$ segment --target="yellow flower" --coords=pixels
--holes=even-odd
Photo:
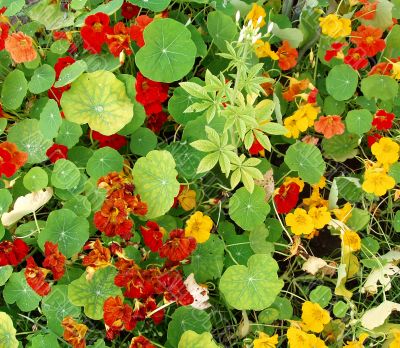
[[[278,335],[276,334],[272,336],[271,337],[266,334],[263,332],[259,332],[259,337],[253,341],[253,344],[254,348],[275,348],[278,343]]]
[[[287,185],[291,184],[289,183],[294,183],[298,185],[300,189],[299,191],[302,192],[304,188],[304,181],[298,177],[285,177],[284,183],[282,184]]]
[[[274,60],[278,60],[279,58],[279,56],[272,50],[269,42],[264,42],[261,40],[257,40],[256,44],[255,45],[255,51],[258,58],[264,58],[269,57]]]
[[[195,238],[198,243],[203,243],[208,240],[210,236],[210,232],[213,226],[213,222],[209,216],[205,215],[201,212],[196,212],[186,221],[185,236],[189,236]]]
[[[392,329],[393,339],[391,343],[390,342],[389,348],[396,348],[400,347],[400,330],[394,329],[393,331]]]
[[[323,188],[326,186],[326,178],[323,176],[322,175],[318,183],[313,185],[310,185],[314,188],[322,189]]]
[[[309,347],[312,348],[327,348],[325,342],[318,337],[312,334],[308,334],[309,338]]]
[[[359,338],[359,340],[355,341],[348,341],[347,344],[342,348],[364,348],[363,342],[367,339],[368,335],[367,333],[362,333]]]
[[[387,175],[386,171],[380,168],[373,168],[371,169],[367,169],[364,176],[364,181],[362,185],[363,190],[368,193],[372,193],[378,196],[382,196],[386,194],[387,191],[395,187],[395,180],[391,176]]]
[[[302,314],[303,328],[305,328],[309,331],[313,332],[318,333],[322,332],[324,325],[328,324],[331,319],[328,311],[323,309],[319,304],[310,302],[311,301],[305,301],[302,306]]]
[[[374,143],[371,148],[371,152],[375,155],[378,161],[379,162],[384,165],[388,165],[394,163],[398,161],[399,157],[400,146],[395,142],[389,138],[383,136],[379,141]]]
[[[320,107],[316,107],[309,103],[302,105],[294,112],[294,114],[284,119],[284,126],[288,129],[288,133],[284,135],[289,138],[293,137],[294,138],[298,138],[301,132],[303,132],[313,125],[320,111]]]
[[[341,237],[342,237],[343,243],[344,245],[349,247],[352,251],[357,251],[361,249],[361,240],[358,234],[354,231],[350,230],[346,230]]]
[[[263,27],[266,23],[264,19],[266,17],[266,13],[263,7],[259,6],[258,4],[254,3],[249,13],[247,14],[246,19],[247,20],[252,22],[253,27]],[[258,23],[258,21],[261,16],[262,19],[260,23]]]
[[[350,218],[352,214],[351,212],[353,208],[349,202],[346,202],[344,206],[341,208],[340,209],[338,208],[333,209],[332,211],[337,219],[344,223],[346,223],[349,218]]]
[[[306,235],[311,233],[314,229],[313,219],[309,216],[305,210],[301,208],[296,208],[294,212],[295,213],[289,213],[285,218],[286,223],[291,229],[294,234],[297,235],[305,234]]]
[[[316,229],[320,229],[330,222],[331,218],[331,216],[329,212],[328,211],[327,207],[321,207],[319,208],[315,207],[311,207],[308,213],[308,214],[313,220],[314,225]]]
[[[351,31],[351,20],[344,18],[340,18],[335,14],[330,14],[327,16],[319,19],[320,23],[320,27],[322,28],[322,33],[332,38],[337,38],[344,37],[350,35]]]
[[[309,207],[320,207],[325,206],[323,207],[328,207],[329,202],[328,201],[323,199],[321,196],[318,188],[314,188],[310,197],[308,198],[304,198],[302,203]]]
[[[287,337],[289,345],[290,348],[310,348],[310,340],[309,335],[300,329],[294,327],[290,327],[287,331]]]
[[[182,208],[186,211],[192,210],[196,205],[196,192],[193,190],[191,190],[186,187],[183,191],[178,197],[178,200]]]

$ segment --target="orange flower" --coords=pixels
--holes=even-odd
[[[27,266],[25,270],[25,277],[28,284],[38,295],[42,296],[46,296],[51,290],[50,286],[45,280],[47,274],[49,270],[39,267],[34,260],[32,256],[27,259]]]
[[[5,41],[5,50],[9,52],[12,58],[16,63],[20,63],[29,62],[35,60],[37,56],[37,53],[33,46],[33,42],[32,38],[26,35],[22,32],[18,32],[10,35],[8,37]]]
[[[88,328],[86,325],[77,323],[72,317],[68,316],[63,319],[62,324],[64,331],[63,336],[66,341],[71,344],[73,348],[86,348],[86,343],[85,336],[87,332]]]
[[[290,82],[289,86],[282,94],[283,98],[287,101],[293,101],[297,95],[308,88],[309,82],[307,79],[303,80],[298,80],[294,78],[290,78]]]
[[[53,273],[54,280],[59,280],[64,275],[65,271],[65,264],[66,258],[58,249],[58,243],[54,244],[50,241],[46,241],[44,247],[45,245],[45,258],[42,265]]]
[[[367,57],[373,57],[379,52],[384,50],[386,46],[385,42],[382,38],[383,32],[381,29],[369,26],[361,25],[356,29],[358,30],[351,33],[351,41],[364,50],[365,50]]]
[[[93,275],[96,270],[106,267],[111,264],[111,254],[110,250],[102,245],[100,240],[96,238],[96,241],[87,244],[84,248],[85,250],[92,249],[89,254],[84,257],[82,261],[82,265],[87,267],[86,270],[90,279],[90,275]]]
[[[298,53],[296,49],[290,46],[289,42],[286,39],[279,48],[277,52],[279,59],[278,63],[279,67],[283,70],[288,70],[296,66],[297,62]]]
[[[332,116],[321,116],[318,121],[314,122],[314,126],[315,130],[316,131],[323,134],[326,139],[330,139],[331,138],[335,135],[339,135],[344,133],[345,129],[345,126],[342,121],[340,116],[334,115]]]
[[[114,297],[110,297],[105,301],[103,306],[104,314],[103,313],[104,320],[107,330],[107,336],[109,339],[113,339],[115,335],[124,329],[128,330],[132,330],[136,327],[136,322],[133,316],[133,310],[128,304],[124,304],[123,299],[119,296]]]

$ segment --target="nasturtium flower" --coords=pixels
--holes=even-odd
[[[347,53],[347,54],[344,58],[344,63],[350,65],[353,69],[358,70],[367,67],[368,63],[367,55],[366,54],[366,50],[361,47],[357,47],[355,48],[350,48]]]
[[[50,284],[46,282],[45,278],[49,271],[47,269],[39,267],[34,260],[31,255],[27,260],[26,268],[24,274],[25,274],[25,278],[28,284],[37,294],[41,296],[45,296],[50,293],[51,289]]]
[[[330,14],[325,17],[319,19],[321,28],[323,34],[335,39],[337,38],[349,36],[351,32],[351,20],[346,18],[340,18],[335,14]]]
[[[287,101],[294,101],[296,96],[298,96],[300,93],[308,88],[310,83],[308,79],[300,80],[298,80],[294,78],[290,78],[289,80],[290,82],[288,87],[282,94],[283,98]]]
[[[5,50],[10,53],[11,57],[15,63],[24,63],[29,62],[35,60],[37,56],[37,52],[34,47],[32,38],[22,32],[17,32],[10,35],[6,38],[4,44]]]
[[[42,264],[45,268],[50,270],[53,274],[53,279],[58,280],[62,278],[65,272],[65,267],[66,257],[60,252],[58,248],[58,244],[55,244],[47,240],[44,245],[45,249],[45,258]]]
[[[367,137],[367,143],[369,148],[371,148],[373,144],[379,141],[383,136],[381,134],[377,133],[369,135]]]
[[[144,30],[147,26],[149,24],[154,20],[146,15],[140,15],[142,16],[138,16],[135,20],[135,24],[131,26],[130,32],[131,38],[139,47],[143,47],[145,43],[144,41],[143,32]]]
[[[209,239],[211,230],[213,226],[213,221],[209,216],[205,215],[201,212],[197,211],[186,221],[185,234],[186,237],[193,237],[197,243],[204,243]]]
[[[143,238],[143,240],[146,246],[149,247],[152,252],[156,252],[160,249],[163,244],[163,237],[166,231],[155,222],[151,221],[148,221],[145,226],[140,226],[140,230],[142,234]]]
[[[305,301],[302,306],[302,316],[301,316],[303,324],[303,329],[317,333],[321,333],[325,325],[329,323],[331,319],[328,311],[324,309],[317,303],[313,303],[309,301]]]
[[[8,36],[9,32],[9,25],[6,23],[1,23],[0,21],[0,51],[4,49],[5,47],[5,40]]]
[[[343,348],[364,348],[364,343],[366,339],[367,339],[369,335],[366,333],[362,333],[361,335],[360,333],[359,339],[355,341],[348,341],[347,344],[344,345]]]
[[[119,57],[119,55],[123,52],[128,55],[132,55],[132,51],[130,45],[131,38],[130,35],[130,28],[126,27],[123,22],[118,22],[111,28],[110,32],[106,34],[106,42],[110,51],[115,57]]]
[[[22,262],[22,261],[27,255],[29,251],[28,245],[21,239],[15,239],[13,242],[6,240],[0,242],[0,267],[8,265],[15,266]]]
[[[131,342],[129,348],[156,348],[148,339],[143,336],[136,336],[138,337],[134,337]]]
[[[284,184],[287,185],[291,183],[294,183],[298,185],[299,187],[299,192],[302,192],[304,188],[305,184],[303,180],[298,177],[294,177],[287,176],[284,180]]]
[[[313,220],[314,225],[316,229],[320,229],[322,228],[329,223],[331,219],[331,215],[326,207],[318,207],[320,208],[315,207],[311,207],[309,211],[308,212],[309,215]]]
[[[375,19],[378,2],[378,1],[363,0],[359,0],[360,3],[363,4],[362,8],[354,14],[355,18],[366,20],[371,20]]]
[[[82,261],[82,265],[86,267],[86,272],[89,274],[93,274],[97,270],[111,265],[111,253],[109,248],[103,246],[100,240],[97,239],[93,242],[89,242],[84,246],[84,250],[91,250],[87,255],[83,257]]]
[[[361,249],[361,240],[359,236],[355,231],[349,230],[345,230],[341,237],[344,245],[348,247],[353,251],[357,251]]]
[[[278,335],[276,334],[272,336],[270,336],[263,332],[259,332],[258,334],[258,338],[254,339],[253,343],[253,347],[256,348],[275,348],[278,343]]]
[[[315,184],[314,184],[310,186],[314,189],[323,189],[326,185],[326,178],[325,176],[321,176],[320,180]]]
[[[189,211],[195,208],[196,204],[196,191],[192,190],[191,190],[187,187],[186,186],[180,194],[179,194],[177,199],[183,210],[188,211]]]
[[[400,330],[397,329],[393,329],[392,332],[393,336],[393,340],[391,342],[389,346],[389,348],[396,348],[400,347]]]
[[[291,183],[281,185],[278,191],[274,197],[274,202],[276,206],[277,212],[280,214],[285,214],[289,213],[292,209],[296,207],[299,198],[300,188],[298,184],[294,182],[289,182]]]
[[[290,348],[299,348],[310,347],[309,342],[309,337],[310,335],[298,328],[294,327],[290,327],[287,331],[287,334],[286,334]]]
[[[50,162],[54,163],[60,159],[67,159],[68,157],[68,147],[64,145],[60,144],[53,144],[46,152],[46,156],[49,158]]]
[[[157,278],[157,282],[156,287],[157,288],[164,293],[164,296],[167,301],[174,301],[178,304],[184,306],[191,305],[195,300],[186,287],[183,281],[181,273],[177,271],[168,271],[163,274]]]
[[[344,55],[342,51],[343,47],[347,46],[347,43],[335,42],[333,44],[332,42],[330,49],[326,50],[326,55],[325,53],[324,59],[328,62],[332,60],[334,58],[343,59],[344,57]]]
[[[99,12],[92,15],[86,17],[84,24],[80,30],[81,35],[83,40],[83,47],[92,53],[96,54],[101,52],[102,45],[106,42],[106,35],[111,32],[110,23],[110,19],[108,15],[101,12]]]
[[[392,189],[395,185],[395,181],[392,177],[387,174],[385,170],[381,168],[376,169],[372,168],[373,169],[367,169],[364,176],[364,181],[362,185],[362,189],[366,192],[375,194],[377,196],[382,196],[386,194],[388,190]]]
[[[140,11],[140,7],[137,6],[132,4],[132,3],[125,1],[124,2],[121,8],[121,14],[125,19],[130,20],[134,17],[137,16]]]
[[[279,67],[283,70],[289,70],[292,68],[296,66],[297,62],[298,55],[298,51],[290,45],[290,44],[287,40],[283,40],[282,44],[278,49],[277,54],[279,58],[278,63]]]
[[[185,236],[185,231],[182,229],[175,229],[170,232],[168,240],[162,245],[158,251],[161,257],[165,257],[174,262],[178,262],[183,260],[190,256],[190,255],[196,248],[196,239],[191,236]]]
[[[270,43],[267,41],[257,40],[255,44],[255,51],[258,58],[265,58],[269,57],[270,58],[273,60],[277,60],[280,58],[279,57],[276,52],[274,52],[271,48]]]
[[[107,329],[107,334],[110,330],[111,339],[120,331],[124,329],[128,330],[132,330],[136,327],[136,322],[133,316],[133,309],[128,304],[124,304],[123,299],[119,296],[114,297],[110,297],[106,299],[103,305],[103,316],[105,325]]]
[[[377,142],[372,145],[371,151],[376,157],[378,162],[384,165],[389,165],[394,163],[398,161],[399,157],[400,146],[395,142],[391,138],[383,137]]]
[[[386,45],[385,41],[381,38],[384,32],[379,28],[374,27],[370,26],[360,25],[356,31],[351,32],[351,42],[352,42],[363,49],[368,57],[373,57],[379,52],[383,51],[385,49]]]
[[[337,115],[331,115],[329,116],[323,116],[319,117],[318,121],[314,121],[314,128],[316,132],[321,133],[322,133],[325,138],[328,139],[332,138],[333,136],[343,134],[345,130],[345,126],[341,119],[341,117]]]
[[[262,28],[261,27],[265,26],[266,22],[265,21],[266,13],[263,7],[257,4],[258,3],[253,3],[252,7],[250,11],[247,15],[245,20],[251,21],[254,28],[258,27]],[[261,22],[260,20],[261,17]]]
[[[289,132],[284,135],[289,138],[293,137],[296,139],[299,137],[300,133],[306,131],[309,127],[313,126],[314,122],[316,119],[320,110],[320,108],[313,105],[309,103],[301,105],[291,116],[284,119],[284,124],[288,131]]]
[[[18,150],[17,146],[13,143],[7,142],[7,141],[0,144],[0,178],[3,174],[8,178],[14,175],[18,169],[19,169],[25,164],[28,159],[28,154],[24,152]]]
[[[336,208],[332,210],[333,213],[338,220],[344,223],[346,223],[348,219],[352,216],[352,205],[348,202],[346,202],[342,208]]]
[[[88,330],[87,326],[83,324],[78,323],[71,317],[69,316],[64,318],[61,324],[64,330],[63,334],[63,338],[74,348],[86,348],[86,341],[85,337]]]
[[[395,117],[394,113],[390,113],[385,111],[386,110],[378,110],[375,114],[373,119],[372,124],[377,130],[387,130],[391,129],[393,125],[393,121]]]
[[[307,198],[303,198],[303,204],[309,207],[309,208],[314,207],[328,207],[328,201],[326,200],[320,195],[319,188],[315,187],[317,188],[313,188],[311,195]]]
[[[118,134],[113,134],[109,136],[104,135],[96,131],[91,130],[91,136],[93,140],[97,140],[99,142],[98,145],[99,148],[106,147],[110,147],[116,150],[120,149],[127,144],[127,140],[125,136]]]
[[[287,225],[291,228],[292,232],[296,235],[303,235],[301,234],[307,235],[314,231],[314,226],[313,219],[307,214],[306,210],[305,210],[301,208],[296,208],[294,212],[289,214],[285,217],[285,221]]]

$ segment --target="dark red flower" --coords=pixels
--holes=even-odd
[[[381,130],[389,130],[393,125],[393,121],[395,117],[394,113],[389,113],[384,110],[378,110],[375,114],[372,123],[372,125],[376,127],[376,129]]]
[[[49,269],[53,274],[54,281],[61,279],[65,272],[65,264],[66,258],[58,249],[58,244],[54,244],[50,241],[46,241],[44,246],[45,248],[45,258],[42,264],[45,268]]]
[[[5,40],[8,36],[9,32],[9,25],[5,23],[0,22],[0,51],[4,49],[5,47]]]
[[[147,116],[147,118],[146,127],[153,131],[154,133],[158,134],[160,131],[163,125],[167,122],[168,118],[167,114],[164,112],[160,112],[158,113],[154,113]]]
[[[336,42],[331,44],[331,49],[328,49],[325,54],[324,59],[329,62],[331,60],[339,55],[343,47],[347,46],[347,44],[345,43]]]
[[[0,266],[4,266],[8,265],[17,266],[27,255],[29,251],[29,247],[23,240],[19,239],[15,239],[13,242],[5,240],[0,243]]]
[[[62,159],[67,159],[68,151],[68,147],[64,145],[58,144],[54,144],[46,151],[46,155],[52,163],[55,163],[57,160]]]
[[[317,102],[318,89],[316,88],[315,88],[311,90],[308,96],[307,103],[309,103],[313,104]]]
[[[131,39],[134,40],[139,47],[143,47],[145,43],[144,41],[143,34],[144,29],[154,20],[146,15],[142,15],[137,17],[135,21],[135,25],[132,25],[130,31]]]
[[[42,296],[46,296],[51,290],[49,283],[47,283],[45,279],[47,274],[49,270],[39,267],[34,260],[32,256],[27,259],[27,265],[25,271],[25,277],[28,284],[38,295]]]
[[[145,228],[144,226],[140,226],[140,230],[142,234],[144,242],[147,247],[149,247],[152,252],[157,252],[163,244],[163,231],[157,223],[152,221],[147,221]]]
[[[260,151],[264,150],[263,146],[262,146],[256,138],[255,137],[252,145],[249,150],[249,153],[252,155],[258,155]]]
[[[381,38],[384,32],[379,28],[374,27],[370,26],[361,25],[356,29],[358,30],[351,33],[351,38],[350,40],[358,46],[365,50],[366,56],[371,57],[375,56],[379,52],[383,51],[385,49],[386,45],[385,41]]]
[[[177,262],[181,261],[187,258],[196,248],[196,240],[191,237],[185,237],[185,231],[182,229],[176,229],[171,231],[168,239],[163,246],[159,249],[159,253],[162,258],[168,258],[170,261]]]
[[[13,143],[7,142],[7,141],[0,144],[0,176],[4,174],[6,177],[10,177],[15,174],[17,170],[23,166],[26,162],[28,158],[28,154],[24,152],[18,150],[17,146]]]
[[[125,1],[122,6],[121,9],[121,14],[125,19],[129,20],[138,15],[140,9],[139,7],[132,4],[133,3],[127,2]]]
[[[121,331],[124,329],[129,331],[134,329],[136,325],[136,322],[133,318],[133,310],[128,304],[124,304],[122,298],[118,296],[114,297],[110,297],[104,302],[103,309],[103,316],[105,324],[107,328],[107,338],[112,339]]]
[[[156,325],[160,324],[164,319],[165,314],[165,310],[163,309],[158,309],[158,307],[156,302],[153,297],[149,297],[146,301],[144,305],[145,305],[145,309],[148,316],[150,313],[154,313],[149,317],[151,317]]]
[[[185,306],[189,305],[194,302],[194,299],[187,289],[183,281],[182,276],[178,271],[168,271],[157,278],[156,289],[159,293],[164,293],[165,298],[169,301],[176,301],[180,305]]]
[[[129,347],[130,348],[156,348],[148,339],[143,336],[139,336],[133,338]]]
[[[349,49],[347,54],[344,58],[344,63],[350,65],[353,69],[357,70],[365,68],[368,64],[368,61],[365,49],[361,47],[357,47],[355,48],[351,48]]]
[[[98,141],[99,143],[99,148],[105,147],[107,146],[117,150],[121,149],[121,148],[127,144],[127,142],[126,137],[123,136],[118,134],[114,134],[109,136],[106,136],[96,131],[91,130],[93,139]]]
[[[123,51],[128,55],[132,55],[132,51],[130,47],[130,29],[125,26],[123,22],[119,22],[111,29],[110,33],[106,34],[106,42],[108,46],[110,51],[115,57],[119,57],[120,53]]]
[[[99,12],[89,16],[85,19],[85,23],[80,32],[83,40],[83,44],[84,48],[92,53],[96,54],[101,52],[102,45],[106,42],[106,35],[112,31],[109,26],[110,22],[110,19],[108,15],[101,12]]]
[[[281,185],[278,192],[274,197],[274,201],[279,214],[286,214],[290,212],[297,204],[299,196],[300,188],[297,184],[292,182],[287,185]]]
[[[374,143],[378,141],[379,141],[382,137],[383,136],[377,133],[376,134],[368,135],[367,138],[368,147],[370,147],[371,148]]]

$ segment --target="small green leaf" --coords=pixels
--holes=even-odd
[[[366,133],[371,129],[372,125],[373,116],[368,110],[364,109],[360,109],[358,110],[353,110],[349,111],[347,115],[345,120],[346,128],[349,133],[353,133],[359,135]]]
[[[71,189],[78,185],[80,178],[80,172],[74,163],[68,160],[62,158],[56,161],[51,177],[51,182],[54,187],[62,189]]]
[[[287,40],[292,47],[297,48],[303,40],[304,38],[302,31],[296,28],[288,28],[280,29],[276,22],[273,26],[272,30],[272,34],[281,39],[282,41]]]
[[[89,216],[91,212],[91,204],[88,199],[88,198],[84,196],[78,195],[66,201],[63,207],[63,208],[71,210],[73,212],[78,216],[86,217],[90,217]]]
[[[7,212],[13,200],[12,196],[8,189],[0,189],[0,217],[3,213]]]
[[[0,286],[3,286],[7,281],[9,279],[13,272],[13,267],[9,265],[5,265],[7,266],[1,266],[0,269]]]
[[[3,83],[1,94],[2,106],[7,109],[14,110],[18,109],[21,105],[27,93],[28,88],[28,84],[23,72],[17,69],[15,69],[8,74]]]
[[[347,312],[349,308],[349,305],[346,303],[342,301],[338,301],[334,306],[333,308],[333,312],[336,317],[341,318],[345,317]]]
[[[23,184],[25,188],[32,192],[36,192],[48,186],[48,177],[47,172],[40,167],[33,167],[26,173],[23,179]]]
[[[87,65],[85,61],[81,60],[77,60],[79,61],[76,61],[72,64],[64,68],[61,72],[59,78],[54,85],[57,89],[71,83],[81,76],[87,69]]]
[[[81,126],[75,123],[62,119],[62,122],[58,132],[58,134],[55,140],[57,144],[61,144],[66,146],[69,148],[73,147],[75,145],[79,142],[79,139],[83,133],[82,130]]]
[[[334,98],[339,101],[348,100],[353,96],[358,84],[358,76],[357,72],[346,64],[341,64],[334,67],[330,70],[326,80],[326,87],[329,94]]]
[[[35,70],[33,75],[28,85],[29,91],[35,94],[39,94],[46,91],[51,88],[55,80],[56,75],[54,69],[49,64],[45,64]]]
[[[397,211],[393,220],[393,227],[396,232],[400,232],[400,211]]]
[[[345,133],[345,134],[333,136],[332,138],[328,139],[323,139],[322,143],[322,147],[324,151],[324,156],[327,158],[331,158],[338,162],[343,162],[348,159],[355,157],[357,155],[358,151],[359,136],[355,134]]]
[[[108,147],[104,147],[95,151],[88,161],[86,169],[88,174],[93,178],[97,179],[113,171],[120,172],[123,167],[123,157],[115,149]]]
[[[68,51],[69,47],[70,47],[70,43],[68,40],[64,39],[60,40],[58,40],[54,42],[53,43],[50,47],[50,51],[53,53],[60,55],[61,55]]]
[[[310,295],[310,299],[313,303],[317,303],[323,308],[325,308],[330,302],[332,298],[332,292],[330,288],[329,287],[320,285],[311,291]]]
[[[63,11],[59,3],[56,3],[52,0],[43,0],[31,6],[30,6],[26,14],[33,20],[38,22],[44,25],[47,30],[57,30],[63,28],[72,26],[74,22],[74,14],[70,11]]]
[[[142,127],[138,129],[131,135],[130,148],[133,154],[144,156],[146,156],[148,152],[155,149],[157,145],[157,137],[151,130],[147,128]]]
[[[62,123],[62,118],[56,101],[52,99],[49,99],[40,114],[39,127],[41,132],[47,139],[51,139],[57,136],[60,127]]]

